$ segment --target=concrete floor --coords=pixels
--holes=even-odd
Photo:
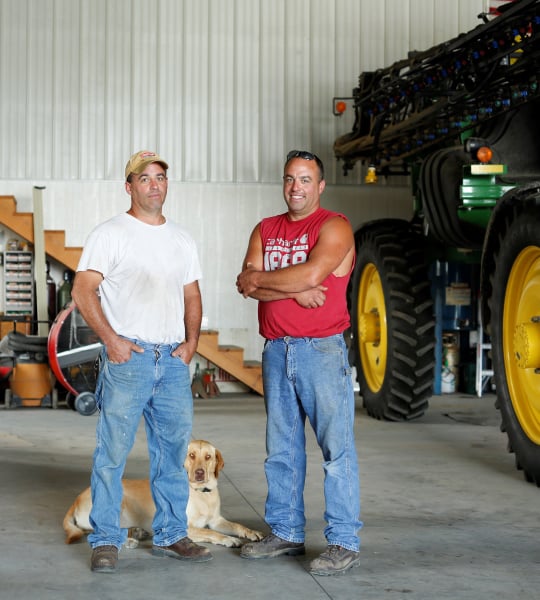
[[[305,495],[307,518],[307,556],[255,561],[240,559],[238,549],[212,546],[214,561],[197,565],[152,557],[145,541],[138,549],[121,551],[118,572],[110,576],[89,572],[90,550],[86,542],[68,546],[63,543],[62,517],[77,494],[88,484],[96,416],[85,417],[69,409],[25,408],[0,411],[0,528],[2,543],[0,562],[0,598],[56,600],[178,598],[334,599],[425,600],[538,599],[540,591],[540,490],[524,481],[506,450],[506,438],[499,432],[497,411],[493,408],[494,396],[434,396],[429,412],[421,420],[404,425],[370,420],[357,402],[356,432],[361,474],[363,532],[360,567],[338,577],[313,577],[308,572],[308,562],[324,549],[320,455],[312,434],[308,438],[309,469]],[[222,451],[226,464],[220,478],[223,515],[262,530],[266,485],[263,471],[265,418],[262,399],[256,395],[228,394],[215,399],[195,401],[194,437],[208,439]],[[145,439],[141,431],[127,467],[127,477],[146,477],[147,470]]]

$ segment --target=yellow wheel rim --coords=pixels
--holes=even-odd
[[[358,292],[357,304],[358,326],[357,337],[362,368],[366,381],[371,391],[375,393],[379,391],[383,385],[387,362],[387,322],[384,295],[380,276],[374,264],[368,263],[362,272]]]
[[[504,302],[502,329],[502,347],[507,385],[514,410],[522,428],[529,439],[539,446],[540,442],[540,324],[539,320],[540,314],[540,247],[530,246],[522,250],[513,264],[507,284]]]

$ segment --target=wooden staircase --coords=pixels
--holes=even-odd
[[[243,361],[244,350],[236,346],[219,346],[218,341],[218,331],[202,331],[197,349],[197,353],[210,362],[228,373],[257,393],[263,396],[262,375],[262,369],[259,362],[254,361]],[[33,213],[17,213],[17,204],[14,196],[0,196],[0,223],[28,242],[34,243]],[[65,232],[58,230],[46,230],[44,233],[46,253],[63,265],[75,272],[82,252],[82,247],[65,247]]]
[[[244,361],[244,352],[243,348],[236,346],[218,344],[218,332],[214,330],[203,330],[200,335],[197,351],[197,353],[215,365],[233,376],[258,394],[263,395],[262,372],[262,368],[260,363],[256,361]]]
[[[0,223],[8,228],[22,238],[31,243],[34,243],[33,214],[29,213],[16,212],[17,204],[14,196],[0,196]],[[76,270],[82,251],[81,247],[65,247],[65,232],[60,230],[47,230],[44,232],[45,244],[45,252],[60,263],[65,266],[74,271]]]

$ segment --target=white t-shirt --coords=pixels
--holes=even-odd
[[[182,227],[170,221],[158,226],[149,225],[124,212],[97,226],[90,234],[86,242],[77,270],[81,271],[92,270],[101,273],[104,278],[100,286],[101,305],[107,320],[117,334],[147,342],[166,344],[183,341],[185,337],[184,314],[184,286],[200,279],[202,275],[197,250],[193,239]]]

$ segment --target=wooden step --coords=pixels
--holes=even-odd
[[[214,330],[201,331],[197,351],[198,354],[210,362],[231,375],[259,394],[263,396],[262,371],[261,364],[256,361],[243,361],[244,349],[238,346],[226,345],[219,345],[218,340],[218,332]]]
[[[244,363],[243,359],[244,349],[240,347],[232,345],[218,345],[218,349],[220,353],[228,353],[232,357],[239,362]]]
[[[19,236],[30,243],[34,243],[33,217],[33,213],[23,212],[17,212],[17,204],[14,196],[0,196],[0,223],[7,227]],[[75,272],[82,252],[82,247],[65,247],[65,232],[60,230],[47,230],[44,232],[45,246],[45,252],[51,257]]]
[[[65,231],[61,230],[45,230],[45,247],[46,253],[62,264],[74,271],[76,271],[80,258],[83,249],[79,247],[68,247],[65,243]]]
[[[199,344],[201,344],[201,338],[203,338],[204,346],[209,348],[211,347],[217,350],[218,348],[219,332],[216,330],[201,330],[200,335]]]

